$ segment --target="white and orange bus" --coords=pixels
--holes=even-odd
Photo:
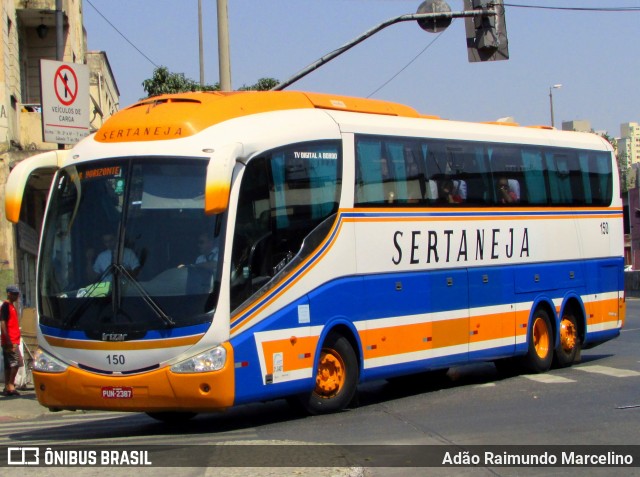
[[[8,220],[18,221],[23,191],[29,175],[40,168],[56,168],[40,242],[37,297],[39,350],[33,374],[39,403],[51,409],[97,409],[146,412],[162,420],[263,400],[295,396],[310,413],[336,412],[352,402],[358,383],[481,361],[518,363],[533,373],[571,364],[579,351],[618,336],[624,321],[622,208],[616,164],[611,146],[597,135],[538,128],[448,121],[422,115],[406,106],[379,101],[313,93],[285,92],[191,93],[148,98],[114,115],[101,129],[70,150],[49,152],[21,162],[11,174],[5,191]]]

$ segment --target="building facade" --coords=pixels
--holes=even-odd
[[[621,136],[618,140],[618,149],[619,153],[625,153],[628,160],[629,167],[636,163],[640,163],[640,124],[633,122],[621,124],[620,129]]]
[[[43,142],[40,73],[40,59],[53,60],[89,65],[90,74],[90,130],[95,131],[119,106],[119,92],[105,52],[86,52],[86,33],[83,26],[82,0],[0,0],[0,97],[2,101],[0,108],[0,206],[3,212],[0,222],[0,293],[8,283],[17,283],[22,289],[22,304],[27,315],[35,305],[36,259],[41,226],[50,184],[55,171],[39,170],[30,177],[22,204],[20,222],[16,227],[4,219],[4,186],[11,169],[19,162],[33,155],[66,146]],[[62,38],[62,44],[58,45],[58,38]]]
[[[562,121],[562,130],[567,131],[588,132],[592,132],[591,124],[589,120],[573,120],[569,121]]]

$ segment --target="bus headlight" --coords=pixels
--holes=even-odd
[[[55,373],[60,373],[66,371],[68,365],[57,359],[52,356],[41,349],[37,349],[33,357],[33,369],[40,372]]]
[[[171,367],[171,371],[177,373],[199,373],[215,371],[222,369],[226,361],[226,349],[221,346],[219,346],[181,362],[176,364]]]

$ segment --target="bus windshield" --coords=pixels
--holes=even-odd
[[[210,322],[216,305],[222,259],[224,215],[208,216],[203,212],[207,161],[200,159],[165,159],[137,158],[110,160],[69,167],[59,171],[52,186],[53,190],[45,223],[38,280],[40,293],[39,299],[40,323],[45,326],[82,331],[92,340],[116,335],[123,339],[139,339],[151,330],[190,326]]]

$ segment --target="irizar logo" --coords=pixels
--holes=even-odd
[[[127,333],[102,333],[102,341],[125,341],[128,335]]]

